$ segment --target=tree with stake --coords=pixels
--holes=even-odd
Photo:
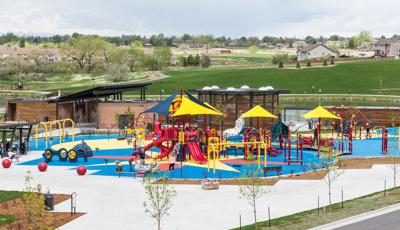
[[[328,163],[323,163],[323,168],[327,173],[324,179],[325,182],[328,186],[328,190],[329,204],[331,207],[332,202],[331,195],[332,197],[332,193],[331,191],[332,185],[338,178],[342,173],[335,164],[331,162],[326,162]]]
[[[257,199],[258,199],[268,191],[263,187],[263,183],[262,179],[258,176],[260,170],[255,170],[257,171],[248,172],[244,175],[243,179],[239,186],[240,197],[246,199],[250,205],[253,209],[254,221],[255,229],[257,226],[257,214],[256,203]]]
[[[34,230],[38,230],[49,229],[49,226],[47,226],[45,215],[45,210],[44,197],[41,193],[41,185],[33,186],[31,183],[33,179],[30,171],[27,171],[27,175],[25,177],[25,184],[23,197],[22,197],[25,214],[28,220],[27,225],[27,229]]]
[[[174,200],[176,196],[176,192],[174,188],[170,187],[167,183],[166,178],[161,178],[158,183],[152,183],[153,179],[151,178],[146,178],[144,184],[145,192],[148,199],[143,203],[145,210],[145,212],[150,214],[157,224],[157,229],[160,230],[161,228],[161,220],[165,215],[169,215],[169,210],[171,209]]]
[[[393,175],[393,187],[396,187],[397,185],[396,180],[397,182],[397,175],[399,168],[399,157],[396,152],[394,143],[393,143],[394,141],[389,138],[388,143],[388,148],[389,150],[388,157],[390,152],[393,153],[392,156],[392,162],[389,166],[392,171]]]

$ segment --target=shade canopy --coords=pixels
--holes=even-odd
[[[258,118],[256,117],[263,118],[273,118],[277,119],[278,117],[274,115],[262,107],[258,105],[257,105],[248,111],[242,114],[241,117],[246,118]]]
[[[225,116],[227,115],[223,113],[208,103],[206,102],[204,102],[205,105],[214,110],[224,115]]]
[[[309,112],[302,116],[307,119],[318,118],[324,118],[337,119],[341,119],[341,118],[335,115],[327,110],[321,106],[319,106],[313,110]]]
[[[175,93],[173,94],[163,101],[150,108],[143,112],[141,113],[156,113],[161,114],[167,116],[170,114],[170,107],[172,103],[175,99],[177,97],[177,93]]]
[[[220,112],[201,105],[192,101],[185,96],[182,96],[182,100],[179,107],[176,111],[176,112],[172,114],[172,117],[174,117],[186,115],[210,115],[223,116],[224,114]]]

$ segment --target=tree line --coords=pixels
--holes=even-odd
[[[167,36],[162,33],[149,36],[135,35],[107,36],[97,36],[112,44],[119,46],[128,46],[134,42],[139,42],[153,46],[167,46],[172,47],[182,44],[186,44],[192,47],[201,47],[206,46],[210,48],[215,47],[228,47],[232,46],[243,47],[249,47],[255,45],[259,46],[264,44],[275,45],[282,44],[291,47],[295,41],[304,40],[307,44],[323,43],[327,41],[337,41],[348,40],[347,46],[350,48],[357,48],[357,43],[361,37],[361,39],[374,39],[371,33],[367,31],[363,31],[359,34],[351,37],[345,37],[334,34],[328,37],[320,36],[319,37],[307,36],[303,39],[292,37],[262,36],[264,37],[252,36],[244,36],[237,38],[232,38],[228,36],[200,35],[194,35],[184,34],[181,36],[174,36],[176,35]],[[0,35],[0,45],[11,43],[19,44],[23,46],[27,42],[34,44],[55,44],[58,46],[71,40],[84,35],[77,33],[70,35],[34,36],[19,36],[12,33],[8,33]],[[391,38],[399,39],[400,35],[394,34]],[[385,36],[381,36],[380,38],[385,38]]]

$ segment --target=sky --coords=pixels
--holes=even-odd
[[[310,35],[315,36],[337,34],[344,36],[352,36],[364,30],[369,31],[375,36],[390,36],[396,33],[400,33],[400,0],[394,0],[273,0],[129,0],[0,0],[0,33],[12,32],[21,35],[38,35],[71,34],[75,32],[86,34],[111,35],[134,34],[147,36],[153,34],[163,33],[167,35],[181,35],[185,33],[195,35],[202,34],[223,35],[232,37],[251,36],[257,36],[261,37],[266,35],[301,38]]]

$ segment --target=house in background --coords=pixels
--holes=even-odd
[[[316,59],[324,57],[336,58],[339,56],[339,52],[326,46],[322,44],[311,44],[313,45],[308,45],[297,51],[297,59],[298,61],[302,61],[312,59]]]
[[[398,39],[381,39],[374,43],[374,48],[375,56],[387,57],[388,56],[400,56],[400,40]]]
[[[0,58],[5,59],[23,59],[27,60],[34,59],[43,63],[50,64],[54,63],[61,60],[62,59],[62,55],[58,49],[54,48],[22,48],[14,47],[0,46]]]

